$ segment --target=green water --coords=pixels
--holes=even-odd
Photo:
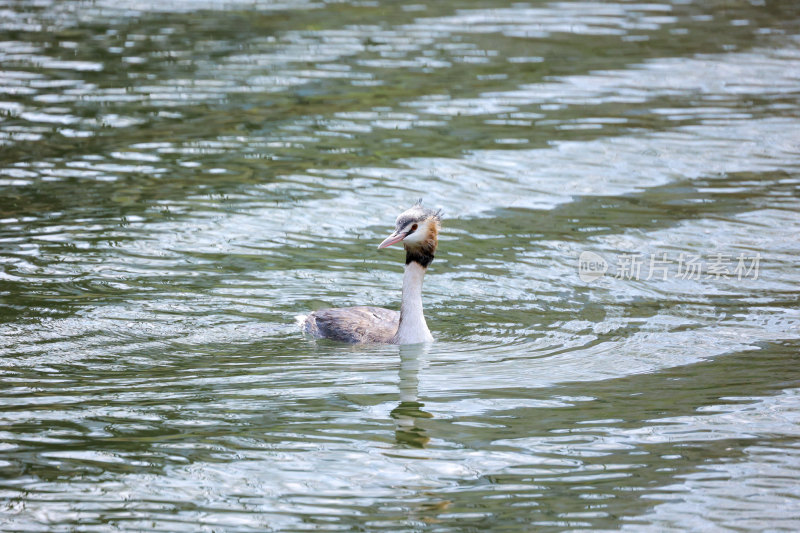
[[[350,2],[43,0],[0,3],[0,531],[794,531],[800,529],[800,270],[800,9],[795,2],[534,3],[474,1]],[[376,249],[400,212],[419,198],[445,212],[439,251],[425,282],[424,303],[435,343],[428,346],[349,346],[302,337],[293,318],[323,306],[368,305],[398,308],[403,252]]]

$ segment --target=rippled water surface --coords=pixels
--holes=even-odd
[[[418,531],[790,531],[800,529],[800,85],[800,7],[793,1],[558,2],[224,1],[0,1],[0,528],[4,531]],[[436,343],[429,346],[347,346],[303,337],[293,317],[321,307],[367,304],[398,308],[403,253],[375,250],[399,213],[419,197],[446,211],[439,252],[426,280],[424,302]]]

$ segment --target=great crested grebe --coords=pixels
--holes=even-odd
[[[318,337],[353,343],[413,344],[434,341],[424,318],[421,294],[423,279],[429,264],[433,261],[438,242],[441,218],[441,212],[423,208],[420,201],[397,217],[394,232],[378,245],[378,250],[402,241],[406,252],[405,271],[403,279],[400,312],[378,307],[366,306],[320,309],[303,318],[301,323],[304,331]]]

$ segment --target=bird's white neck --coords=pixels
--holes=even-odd
[[[406,265],[403,279],[400,318],[399,326],[394,338],[395,344],[411,344],[425,342],[431,342],[433,338],[427,326],[423,312],[421,291],[426,268],[415,261],[411,261]]]

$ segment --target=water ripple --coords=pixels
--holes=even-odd
[[[419,530],[578,529],[790,529],[797,521],[797,456],[798,240],[798,9],[788,1],[759,6],[580,2],[537,4],[342,2],[102,2],[88,4],[41,1],[3,4],[0,45],[0,191],[0,406],[0,530]],[[293,316],[327,305],[398,305],[403,252],[375,249],[400,210],[420,196],[446,212],[440,246],[425,285],[426,317],[438,341],[426,348],[341,345],[302,337]],[[588,250],[608,263],[605,274],[590,282],[580,277],[579,256]],[[699,256],[704,276],[677,277],[678,257]],[[735,275],[735,257],[761,254],[758,274]],[[726,275],[707,271],[715,254],[730,258]],[[642,276],[632,277],[622,258],[641,257]],[[661,277],[650,258],[670,259]]]

